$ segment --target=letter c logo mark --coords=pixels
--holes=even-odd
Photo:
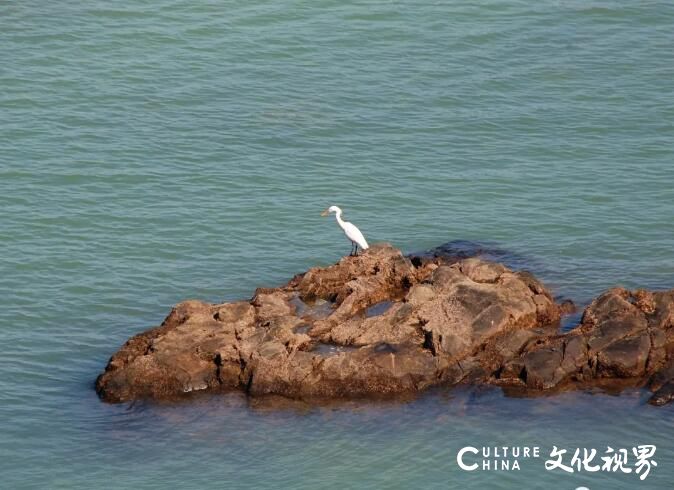
[[[463,461],[463,456],[467,451],[474,454],[478,454],[478,449],[470,446],[468,446],[463,448],[458,452],[457,457],[457,463],[462,470],[467,471],[475,471],[478,467],[477,463],[470,465],[466,465]]]

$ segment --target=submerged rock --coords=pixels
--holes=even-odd
[[[178,304],[160,326],[131,338],[111,359],[96,383],[97,392],[106,401],[119,402],[142,398],[166,398],[197,390],[242,390],[251,395],[273,394],[297,399],[362,397],[414,393],[438,384],[483,383],[536,391],[586,386],[594,380],[634,378],[657,392],[652,402],[661,405],[674,397],[674,368],[669,347],[673,340],[674,292],[660,293],[614,289],[597,298],[584,312],[581,325],[563,335],[559,329],[560,316],[569,309],[569,304],[557,305],[548,290],[530,273],[512,271],[504,265],[479,258],[432,255],[407,257],[389,245],[378,245],[355,257],[345,257],[331,267],[313,268],[278,288],[259,288],[251,300],[221,304],[210,304],[193,300]]]

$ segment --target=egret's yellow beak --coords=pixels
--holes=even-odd
[[[322,217],[328,216],[329,212],[328,209],[327,209],[322,212],[321,211],[321,216],[324,216]]]

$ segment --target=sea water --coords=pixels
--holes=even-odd
[[[333,220],[318,215],[327,205],[339,205],[371,243],[389,242],[407,252],[422,251],[451,240],[487,241],[515,254],[558,295],[583,305],[610,286],[674,288],[674,4],[654,1],[294,1],[40,1],[0,2],[0,486],[4,488],[541,488],[670,488],[674,476],[672,407],[655,408],[645,404],[648,394],[634,389],[618,397],[595,392],[529,399],[505,398],[498,389],[438,390],[416,399],[382,403],[356,402],[316,407],[291,404],[281,409],[239,396],[198,396],[186,403],[102,404],[92,386],[110,356],[130,336],[160,322],[173,304],[191,297],[213,302],[249,298],[256,287],[278,285],[311,266],[332,264],[351,247]],[[566,449],[566,465],[576,448],[625,449],[648,444],[658,446],[650,474],[643,482],[634,473],[545,470],[553,446]],[[459,449],[466,447],[540,446],[541,459],[521,460],[517,471],[463,471],[455,461]]]

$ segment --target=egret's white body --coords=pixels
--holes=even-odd
[[[344,232],[347,237],[352,243],[352,248],[355,246],[355,253],[357,256],[358,248],[359,247],[364,250],[368,249],[369,246],[362,233],[355,225],[350,222],[342,220],[341,216],[343,211],[337,206],[331,206],[321,214],[326,217],[329,214],[334,212],[337,222]],[[352,249],[351,255],[354,253]]]

